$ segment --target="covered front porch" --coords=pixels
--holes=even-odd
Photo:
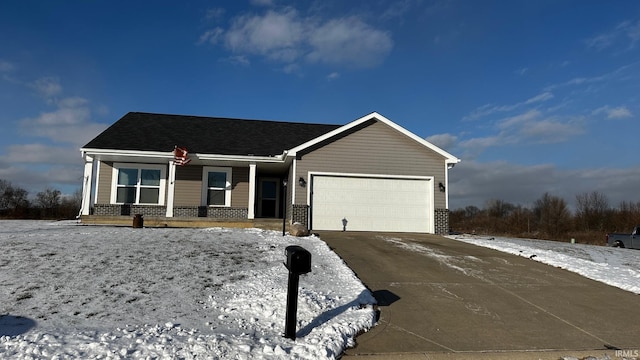
[[[152,156],[147,152],[142,156],[108,153],[89,154],[84,153],[85,167],[81,219],[85,223],[128,225],[135,214],[142,214],[145,219],[145,226],[171,227],[198,226],[267,227],[278,218],[280,223],[285,216],[288,221],[301,221],[306,224],[306,205],[303,212],[292,205],[291,186],[286,186],[292,163],[285,156],[226,158],[208,158],[204,155],[191,154],[193,160],[186,166],[178,166],[171,155],[165,153]]]

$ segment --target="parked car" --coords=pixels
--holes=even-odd
[[[608,234],[606,236],[608,246],[624,248],[640,249],[640,225],[637,225],[631,234],[614,233]]]

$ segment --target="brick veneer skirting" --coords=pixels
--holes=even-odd
[[[166,207],[159,205],[136,205],[124,204],[120,205],[114,204],[95,204],[93,215],[120,216],[126,216],[140,214],[147,216],[166,216]]]
[[[449,233],[449,209],[435,209],[435,234],[444,235]]]
[[[198,206],[179,206],[174,208],[174,217],[203,217],[219,219],[248,219],[248,208],[242,208],[212,207]],[[110,204],[95,204],[93,215],[120,216],[132,216],[136,214],[141,214],[145,216],[157,216],[164,217],[166,214],[166,206],[154,205],[132,205],[126,204],[122,205]]]

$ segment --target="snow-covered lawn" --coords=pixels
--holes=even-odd
[[[513,254],[530,258],[534,260],[574,272],[588,278],[614,286],[640,295],[640,250],[615,248],[582,244],[576,244],[552,241],[482,236],[462,235],[450,235],[449,238]]]
[[[80,226],[74,222],[0,221],[0,358],[25,359],[62,359],[71,358],[94,359],[323,359],[336,358],[347,347],[353,345],[355,334],[373,327],[375,319],[372,295],[338,256],[316,237],[297,238],[259,229],[134,229],[126,227]],[[563,268],[635,293],[640,293],[640,251],[548,241],[455,235],[450,238],[515,254]],[[283,337],[288,273],[284,265],[284,248],[289,245],[301,245],[312,254],[312,272],[300,277],[297,337],[295,341]],[[432,251],[428,249],[408,247],[408,251]]]
[[[274,358],[301,359],[336,358],[346,346],[352,345],[356,334],[374,326],[375,314],[372,305],[375,299],[348,267],[317,237],[297,238],[259,229],[167,229],[90,226],[79,226],[74,222],[0,221],[0,358],[165,359],[270,359]],[[283,338],[288,272],[284,265],[284,247],[298,244],[312,253],[312,272],[301,276],[297,316],[298,322],[297,341]]]

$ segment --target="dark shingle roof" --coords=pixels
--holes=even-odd
[[[284,150],[288,150],[340,127],[341,125],[299,123],[190,116],[129,112],[83,147],[85,148],[149,151],[172,151],[175,145],[185,147],[192,153],[265,156],[282,154]]]

